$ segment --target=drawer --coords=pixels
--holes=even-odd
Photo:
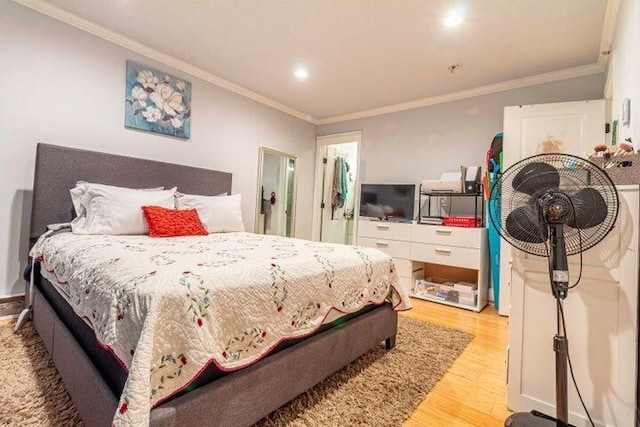
[[[417,243],[411,243],[411,260],[465,268],[474,269],[480,269],[481,255],[480,249],[456,247],[454,246],[436,245]]]
[[[379,221],[360,220],[358,224],[358,236],[380,239],[385,239],[406,241],[410,241],[412,224],[399,223]]]
[[[414,224],[412,230],[412,242],[471,248],[482,248],[482,239],[486,239],[486,228],[470,228],[454,227],[438,226],[418,224]]]
[[[412,273],[412,268],[413,264],[411,260],[395,258],[393,260],[398,276],[403,277],[411,277]]]
[[[358,245],[362,246],[375,248],[380,250],[395,258],[409,259],[411,243],[407,242],[381,239],[365,238],[363,237],[358,239]]]

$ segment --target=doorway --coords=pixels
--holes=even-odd
[[[259,234],[278,235],[292,238],[294,233],[295,209],[296,171],[296,157],[289,154],[266,148],[261,146],[259,158],[255,232]]]
[[[361,131],[317,137],[317,146],[316,175],[314,197],[313,228],[313,239],[319,241],[352,245],[355,241],[357,222],[359,198],[359,151],[361,139]]]

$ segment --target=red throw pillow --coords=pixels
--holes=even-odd
[[[149,236],[154,237],[191,236],[200,235],[207,235],[208,233],[202,224],[198,215],[196,209],[179,210],[169,209],[157,206],[143,206],[142,210],[149,229]]]

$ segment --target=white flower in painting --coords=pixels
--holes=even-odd
[[[186,89],[186,83],[183,81],[182,80],[178,80],[176,83],[176,87],[181,91],[184,92]]]
[[[148,95],[146,91],[141,87],[140,86],[136,86],[132,88],[131,94],[134,100],[136,100],[142,107],[146,107],[147,105],[145,101],[147,99]]]
[[[149,106],[146,110],[142,112],[142,114],[148,122],[152,123],[156,122],[162,118],[162,112],[157,108]]]
[[[179,112],[184,111],[184,106],[182,103],[182,95],[174,90],[171,86],[164,84],[158,84],[155,91],[148,96],[156,105],[159,109],[164,110],[168,115],[174,116]]]
[[[151,89],[155,88],[158,82],[158,78],[154,74],[152,71],[144,70],[139,72],[137,77],[137,81],[141,83],[144,88],[151,88]]]
[[[165,75],[163,78],[164,83],[170,83],[171,81],[171,77],[169,75]]]
[[[173,127],[177,129],[182,127],[183,125],[183,121],[180,119],[176,117],[174,117],[170,119],[171,123],[173,126]]]

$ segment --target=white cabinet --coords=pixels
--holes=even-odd
[[[637,364],[638,262],[638,217],[640,203],[637,186],[618,186],[621,204],[619,218],[613,231],[598,245],[583,254],[582,278],[578,287],[570,290],[565,305],[569,349],[575,375],[583,397],[597,427],[623,427],[635,425]],[[555,380],[553,338],[556,331],[556,308],[549,284],[548,261],[513,249],[503,241],[501,245],[501,263],[500,314],[509,314],[509,335],[507,405],[511,410],[526,412],[534,409],[549,414],[555,414]],[[566,153],[583,156],[592,151],[595,145],[604,143],[605,100],[593,100],[580,102],[506,107],[504,118],[504,169],[526,157],[536,154],[539,142],[549,137],[563,140]],[[581,427],[589,425],[574,388],[569,379],[569,408],[570,424]],[[579,273],[580,257],[576,255],[569,258],[570,282],[574,284]]]
[[[569,350],[575,375],[583,397],[596,426],[616,427],[633,426],[636,406],[638,281],[638,215],[640,208],[638,186],[618,186],[620,201],[620,213],[615,227],[603,241],[583,254],[582,278],[578,286],[570,290],[564,307],[569,343]],[[556,329],[556,312],[555,301],[550,290],[547,259],[526,254],[513,250],[507,396],[507,406],[514,411],[529,411],[534,409],[549,414],[555,414],[555,374],[552,342]],[[582,427],[589,425],[574,388],[569,382],[569,412],[571,424]],[[579,273],[580,255],[569,256],[570,283],[575,283]]]
[[[411,261],[410,252],[411,224],[388,222],[365,220],[360,220],[358,226],[358,232],[357,245],[376,248],[384,252],[393,257],[398,275],[400,285],[408,292],[410,292],[414,269]]]
[[[373,221],[364,219],[359,221],[357,245],[376,248],[393,257],[401,286],[415,297],[477,311],[483,310],[487,303],[489,264],[488,266],[487,230],[483,228],[467,228]],[[477,286],[471,299],[466,299],[461,303],[453,299],[448,300],[436,295],[431,296],[425,292],[418,295],[413,292],[416,280],[430,275]],[[455,292],[463,295],[464,284]]]

